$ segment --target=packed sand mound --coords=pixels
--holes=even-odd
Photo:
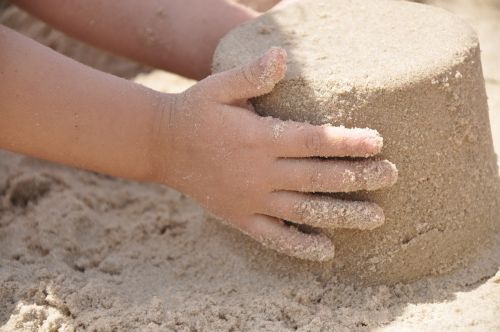
[[[235,29],[223,38],[216,51],[213,68],[216,73],[247,62],[272,46],[280,46],[286,49],[290,57],[286,76],[270,94],[254,99],[254,106],[260,114],[299,121],[377,129],[384,138],[383,157],[395,163],[399,171],[399,182],[392,188],[371,193],[359,192],[341,198],[374,201],[385,209],[386,223],[374,231],[339,230],[331,233],[336,249],[336,262],[332,273],[374,282],[390,282],[411,280],[428,274],[446,272],[468,260],[477,249],[500,230],[496,220],[499,210],[498,170],[492,142],[478,40],[472,29],[454,15],[433,7],[401,1],[316,0],[298,3],[283,10],[267,13],[256,20]]]

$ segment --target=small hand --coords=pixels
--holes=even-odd
[[[372,229],[381,225],[384,219],[383,210],[374,203],[342,200],[314,193],[332,193],[379,189],[395,183],[398,174],[393,164],[387,161],[363,159],[357,161],[311,158],[309,157],[369,157],[380,152],[383,140],[375,130],[312,125],[257,116],[248,102],[249,98],[269,93],[277,82],[283,78],[286,70],[286,52],[279,48],[271,48],[260,58],[250,64],[208,77],[183,93],[166,99],[168,113],[163,116],[161,141],[170,143],[162,155],[168,157],[157,162],[157,176],[163,182],[189,195],[209,211],[269,247],[292,256],[319,261],[331,259],[334,253],[334,247],[329,238],[321,234],[307,234],[285,224],[282,220],[323,228],[337,228]]]

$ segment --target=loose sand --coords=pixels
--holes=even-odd
[[[129,182],[53,165],[6,153],[0,153],[0,330],[73,330],[94,329],[103,331],[122,330],[236,331],[242,330],[357,331],[451,330],[458,331],[500,331],[500,243],[468,267],[441,277],[425,278],[413,283],[388,286],[365,287],[338,282],[335,276],[323,274],[314,264],[301,263],[265,250],[251,240],[206,218],[200,208],[182,195],[166,188]],[[444,5],[462,15],[478,30],[481,43],[494,140],[498,152],[500,145],[500,49],[497,35],[500,28],[500,9],[484,8],[447,0]],[[191,82],[157,71],[140,77],[138,81],[156,88],[181,90]],[[288,270],[292,263],[295,271]]]
[[[466,263],[468,258],[483,245],[488,245],[491,235],[500,233],[497,217],[500,212],[500,182],[491,136],[478,40],[473,30],[458,17],[436,7],[403,1],[381,0],[306,0],[277,11],[270,12],[233,30],[222,39],[214,55],[214,72],[223,71],[250,61],[272,46],[280,46],[288,52],[287,73],[271,93],[255,99],[254,107],[260,114],[288,120],[376,129],[384,138],[383,156],[396,164],[399,171],[399,181],[390,189],[344,195],[340,198],[374,201],[383,208],[386,216],[384,225],[372,231],[338,230],[329,233],[336,251],[331,273],[349,280],[360,279],[373,283],[415,280],[423,275],[443,273]],[[333,220],[336,211],[341,205],[331,208]],[[317,209],[316,204],[309,204],[310,209]],[[364,209],[357,209],[363,215]],[[314,210],[317,216],[322,212]]]

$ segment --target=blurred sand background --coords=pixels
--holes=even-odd
[[[258,244],[208,218],[198,206],[182,194],[161,186],[137,183],[68,168],[0,151],[0,330],[49,331],[95,330],[102,331],[140,330],[145,331],[238,331],[242,330],[305,331],[438,331],[447,329],[455,331],[500,331],[500,245],[491,249],[467,268],[442,277],[427,278],[410,284],[369,287],[345,284],[305,263],[296,271],[288,269],[290,259],[262,249]],[[117,58],[74,41],[13,7],[0,10],[0,22],[24,33],[58,51],[87,64],[162,91],[180,92],[194,82],[183,78]],[[427,2],[455,12],[475,28],[481,41],[483,65],[489,99],[491,125],[497,152],[500,147],[500,0],[432,0]],[[255,1],[264,10],[272,1]]]

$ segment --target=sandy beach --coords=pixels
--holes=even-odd
[[[67,331],[84,330],[107,331],[435,331],[500,331],[500,239],[467,267],[439,277],[429,277],[407,284],[363,286],[339,280],[316,263],[300,262],[265,249],[256,242],[208,217],[198,205],[182,194],[163,186],[133,182],[66,167],[6,152],[0,151],[0,331]],[[434,0],[428,2],[454,12],[474,27],[480,38],[493,137],[497,155],[500,150],[500,46],[498,35],[500,28],[500,6],[496,1]],[[62,36],[38,23],[28,25],[20,23],[18,14],[10,9],[0,15],[0,21],[41,41],[52,38],[55,49],[96,67],[164,92],[180,92],[194,83],[178,76],[118,59],[71,41],[60,43]],[[297,269],[292,271],[289,267],[292,263]],[[24,14],[26,22],[32,20]]]

